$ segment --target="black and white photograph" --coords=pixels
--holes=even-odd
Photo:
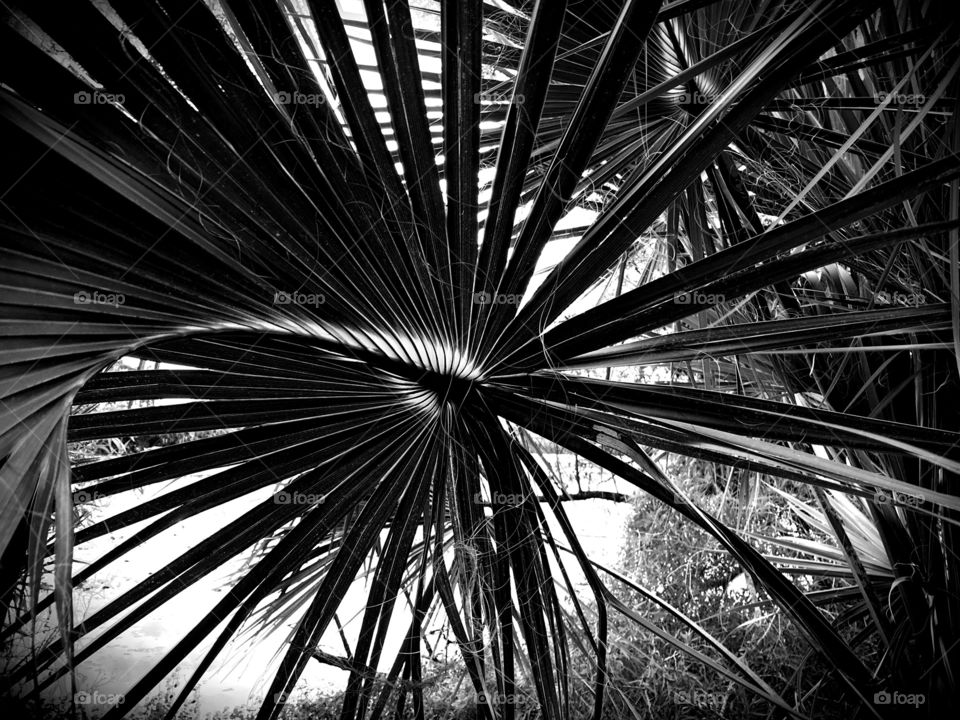
[[[960,713],[960,12],[959,0],[0,0],[0,716],[14,720],[943,720]]]

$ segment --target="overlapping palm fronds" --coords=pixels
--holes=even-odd
[[[605,469],[674,509],[727,550],[833,668],[868,717],[888,712],[871,700],[891,682],[917,687],[937,709],[954,690],[957,658],[957,386],[958,158],[956,25],[945,4],[910,2],[557,1],[547,2],[285,0],[281,2],[14,2],[3,26],[0,114],[5,139],[0,284],[0,524],[6,640],[31,623],[31,611],[56,606],[62,638],[16,667],[10,680],[43,689],[229,560],[257,551],[228,593],[132,687],[110,717],[129,711],[198,647],[206,653],[170,710],[171,717],[239,630],[295,609],[296,628],[273,675],[260,717],[276,718],[358,575],[369,576],[367,604],[352,653],[342,718],[383,717],[389,708],[422,712],[422,634],[428,613],[441,608],[483,712],[512,719],[517,684],[529,680],[545,719],[571,716],[571,655],[586,648],[593,664],[593,716],[604,711],[607,612],[621,612],[658,633],[602,582],[577,541],[552,480],[523,440],[530,433]],[[648,456],[652,447],[814,486],[859,596],[854,614],[872,619],[888,650],[878,664],[773,560],[685,496]],[[279,485],[289,495],[326,498],[323,503],[280,503],[271,495],[78,624],[73,621],[71,589],[192,516]],[[863,497],[885,548],[898,600],[890,612],[875,601],[875,564],[830,498]],[[714,655],[697,658],[789,716],[809,716],[810,709],[716,642]],[[69,442],[214,430],[228,432],[69,467]],[[193,475],[188,483],[74,533],[76,488],[103,498]],[[588,579],[593,598],[564,597],[553,557],[561,543]],[[139,529],[97,561],[76,572],[73,547],[137,524]],[[684,363],[685,381],[627,382],[623,367]],[[640,281],[597,303],[596,289],[641,257]],[[184,403],[71,414],[71,407],[151,399],[186,399]],[[124,355],[159,362],[157,369],[103,372]],[[49,557],[57,570],[54,593],[36,593]],[[402,650],[386,657],[387,633],[402,626]],[[23,577],[32,591],[25,606],[13,601]],[[501,494],[523,500],[502,506],[489,502]]]

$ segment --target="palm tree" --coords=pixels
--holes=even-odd
[[[422,636],[427,615],[439,607],[454,635],[481,713],[513,719],[515,705],[499,701],[529,679],[544,718],[571,717],[571,663],[579,652],[591,659],[593,718],[604,712],[608,612],[657,630],[617,595],[586,556],[530,439],[554,444],[649,494],[710,535],[799,630],[868,717],[901,710],[874,701],[878,691],[922,692],[932,713],[954,693],[958,648],[957,488],[958,198],[960,127],[953,114],[960,61],[949,3],[913,1],[492,0],[209,2],[11,2],[4,27],[0,113],[4,130],[0,518],[6,640],[54,605],[62,637],[15,668],[10,679],[43,688],[232,558],[257,552],[229,592],[127,692],[108,717],[123,716],[201,644],[209,648],[169,711],[170,718],[237,631],[264,617],[289,612],[297,621],[259,714],[275,719],[359,574],[369,577],[367,604],[351,656],[341,718],[382,717],[388,707],[423,715]],[[650,457],[659,449],[812,490],[818,506],[807,511],[835,540],[819,549],[785,541],[786,555],[773,558],[699,506]],[[146,541],[211,508],[272,488],[287,494],[270,496],[80,623],[73,621],[72,590]],[[809,717],[811,700],[760,675],[711,637],[712,652],[696,659],[790,717]],[[203,472],[203,476],[107,520],[74,529],[74,511],[87,497],[105,497]],[[71,442],[199,432],[193,440],[70,466]],[[95,562],[75,572],[72,548],[139,522],[146,524]],[[798,574],[840,577],[846,590],[817,595],[790,579]],[[874,526],[884,562],[865,562],[854,520]],[[585,572],[594,597],[565,593],[564,564]],[[387,629],[402,623],[405,641],[395,657],[383,656]],[[109,372],[126,355],[158,364],[154,369]],[[48,559],[56,570],[53,592],[38,594]],[[187,399],[181,404],[133,406],[132,401]],[[626,371],[670,367],[666,378]],[[89,412],[98,403],[125,403],[126,409]]]

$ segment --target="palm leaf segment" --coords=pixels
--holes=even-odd
[[[325,497],[324,503],[278,503],[273,494],[75,627],[62,620],[63,637],[18,671],[48,684],[111,640],[233,556],[259,551],[227,595],[126,694],[129,709],[204,640],[214,641],[171,713],[240,628],[293,604],[298,622],[260,713],[275,718],[358,574],[369,574],[369,599],[352,657],[355,668],[386,668],[386,685],[354,668],[344,698],[343,717],[379,716],[406,696],[420,709],[421,638],[425,616],[440,606],[456,638],[471,684],[505,718],[522,667],[546,718],[570,715],[573,650],[592,657],[595,718],[604,698],[607,607],[638,617],[611,594],[580,549],[554,485],[529,449],[533,434],[596,464],[674,508],[731,552],[863,699],[874,689],[872,673],[819,608],[744,539],[687,499],[641,449],[658,448],[861,496],[923,489],[933,514],[951,518],[960,502],[942,481],[954,472],[957,433],[854,403],[855,416],[791,399],[812,389],[789,375],[790,362],[766,354],[826,341],[841,348],[870,335],[893,345],[922,335],[934,364],[948,341],[952,311],[934,277],[931,302],[913,309],[852,304],[811,316],[786,286],[800,274],[843,261],[869,273],[868,261],[956,237],[957,215],[941,212],[960,172],[946,103],[959,63],[946,17],[914,2],[767,3],[711,2],[376,2],[343,8],[332,0],[205,4],[165,0],[139,3],[26,3],[7,17],[0,105],[6,141],[3,216],[0,537],[8,589],[21,571],[38,578],[48,554],[57,560],[57,592],[36,602],[71,618],[70,589],[176,523],[237,498],[272,490]],[[73,533],[71,485],[100,498],[202,472],[202,477]],[[67,442],[212,430],[226,433],[68,468]],[[551,556],[562,543],[549,532],[548,516],[557,520],[593,591],[597,620],[563,610]],[[603,368],[694,362],[711,387],[612,381]],[[791,705],[720,645],[706,663],[782,708]],[[72,546],[145,521],[123,544],[71,577]],[[637,287],[584,303],[627,260],[643,265]],[[187,403],[69,414],[96,403],[173,398]],[[152,371],[102,372],[123,355],[163,363]],[[392,661],[382,656],[390,623],[405,626],[402,650]],[[926,98],[908,111],[878,96],[908,89]],[[801,451],[813,445],[844,449],[832,462]],[[490,509],[490,498],[502,493],[523,500]],[[10,612],[7,635],[30,620]],[[716,303],[738,311],[717,322]]]

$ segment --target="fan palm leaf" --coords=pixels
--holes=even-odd
[[[883,543],[913,537],[940,563],[938,638],[954,638],[957,429],[921,403],[907,408],[897,393],[825,391],[831,379],[805,363],[818,351],[867,388],[874,353],[914,357],[917,388],[956,381],[950,238],[956,243],[958,158],[952,106],[960,60],[943,7],[910,2],[451,2],[292,0],[277,2],[12,3],[4,27],[0,113],[5,137],[0,401],[0,550],[3,554],[6,640],[55,603],[62,636],[14,668],[10,679],[43,689],[234,557],[252,558],[226,594],[132,686],[109,717],[122,716],[199,647],[205,651],[169,716],[242,629],[290,617],[295,624],[259,714],[275,719],[359,576],[367,579],[367,598],[351,653],[341,718],[382,717],[388,705],[423,715],[422,635],[429,615],[442,611],[484,712],[513,719],[518,685],[528,678],[544,718],[571,717],[573,655],[588,648],[594,670],[593,717],[601,718],[606,684],[607,611],[616,610],[657,631],[600,580],[564,515],[558,489],[520,440],[529,432],[612,473],[671,507],[730,553],[827,661],[867,712],[892,667],[871,667],[839,625],[771,558],[689,498],[652,462],[644,448],[659,448],[871,500]],[[190,518],[239,498],[255,500],[250,508],[78,623],[73,620],[71,589]],[[704,373],[715,356],[723,360],[714,388],[598,379],[596,371],[684,362]],[[70,442],[206,431],[209,436],[68,467]],[[807,713],[717,643],[701,660],[795,717]],[[117,515],[74,529],[74,511],[87,494],[105,498],[171,480],[180,484]],[[801,274],[841,267],[861,282],[819,315],[795,286]],[[889,269],[920,262],[930,250],[922,307],[874,307],[868,292],[900,290]],[[560,539],[588,581],[598,614],[569,613],[555,580]],[[957,653],[938,641],[910,649],[931,668],[924,685],[932,700],[946,697]],[[645,246],[667,250],[648,254],[637,286],[595,301],[617,264],[637,260]],[[124,541],[77,573],[72,548],[129,527]],[[920,624],[923,587],[904,581],[902,607]],[[108,371],[127,356],[158,363],[155,369]],[[31,577],[31,601],[17,607],[9,589]],[[52,556],[56,589],[41,598],[39,580]],[[925,99],[909,109],[891,99],[908,89]],[[401,626],[402,649],[391,656],[386,635]]]

